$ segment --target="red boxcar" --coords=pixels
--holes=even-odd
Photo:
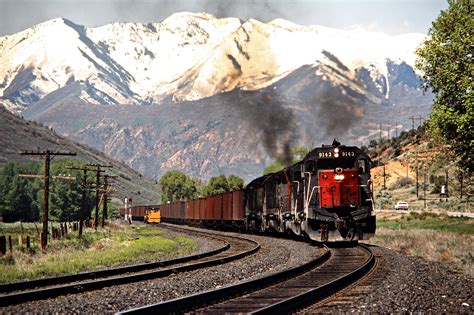
[[[215,220],[222,220],[223,216],[222,203],[223,199],[223,195],[221,194],[217,195],[215,195],[213,199],[213,215],[212,219]]]
[[[197,219],[199,216],[199,200],[191,200],[190,199],[189,204],[192,204],[192,217],[191,215],[190,219]]]
[[[213,216],[213,196],[207,196],[205,204],[206,204],[205,209],[205,214],[204,219],[207,220],[212,220]]]
[[[208,198],[202,198],[200,199],[199,200],[199,218],[197,219],[202,220],[204,220],[206,217],[206,213],[207,201],[206,199]]]
[[[240,191],[236,191],[232,192],[232,219],[235,220],[243,220],[245,216],[244,204],[243,203],[244,199],[243,194],[243,190],[238,190]]]
[[[194,213],[194,205],[193,200],[189,200],[185,202],[186,206],[186,219],[189,220],[193,219]]]
[[[222,211],[222,219],[225,220],[232,220],[232,193],[225,193],[223,194]]]

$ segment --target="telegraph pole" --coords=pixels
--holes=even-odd
[[[418,171],[418,156],[416,152],[416,194],[418,199],[419,197],[419,188]]]
[[[104,198],[103,212],[102,221],[102,227],[106,226],[105,225],[105,222],[107,218],[108,214],[108,208],[107,204],[108,200],[108,181],[109,177],[111,179],[117,178],[117,176],[107,175],[108,174],[104,175],[104,190],[103,188]]]
[[[379,126],[379,143],[381,143],[382,137],[382,124],[380,121]]]
[[[68,169],[77,170],[81,170],[83,171],[82,192],[81,203],[79,217],[79,238],[83,237],[82,236],[85,207],[86,198],[87,180],[87,173],[88,169],[87,168],[73,167],[67,167]]]
[[[413,116],[411,117],[410,118],[412,122],[412,130],[416,129],[414,127],[414,123],[415,117]]]
[[[424,198],[424,207],[426,210],[426,173],[425,171],[424,176],[423,188]]]
[[[96,194],[95,213],[94,222],[94,226],[95,230],[97,230],[98,222],[98,215],[100,192],[100,174],[101,172],[105,172],[105,170],[100,169],[103,168],[112,168],[112,165],[90,164],[85,165],[88,166],[95,168],[91,171],[96,171],[96,188],[95,186]]]
[[[43,216],[43,230],[41,236],[41,247],[43,252],[46,251],[47,244],[48,230],[48,223],[49,201],[49,190],[50,170],[50,166],[51,158],[57,156],[76,156],[76,152],[55,152],[48,150],[43,151],[24,151],[19,154],[24,155],[45,156],[44,171],[44,177],[43,175],[44,183],[44,193]],[[25,177],[32,177],[25,174],[24,178]]]
[[[383,165],[383,189],[386,189],[386,177],[385,162]]]
[[[448,198],[449,194],[448,184],[449,180],[448,169],[446,166],[445,171],[445,186],[446,198]]]

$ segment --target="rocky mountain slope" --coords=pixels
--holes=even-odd
[[[76,152],[78,156],[60,157],[55,157],[55,160],[63,158],[80,160],[85,163],[98,163],[104,165],[111,165],[114,167],[107,170],[107,174],[118,176],[114,183],[116,190],[113,194],[113,198],[117,203],[121,203],[124,197],[131,197],[137,202],[142,204],[155,203],[160,200],[158,195],[157,186],[154,181],[143,176],[126,165],[115,160],[96,150],[81,144],[74,142],[56,134],[55,132],[46,127],[34,122],[25,120],[0,107],[0,132],[2,136],[0,139],[0,165],[10,161],[24,162],[33,160],[40,161],[39,157],[19,155],[20,151],[43,150],[47,149],[54,151]]]
[[[424,34],[408,34],[395,36],[357,31],[343,31],[317,26],[299,26],[283,20],[275,20],[266,24],[255,20],[241,21],[234,18],[218,19],[209,14],[178,13],[159,23],[116,23],[94,28],[88,28],[63,19],[52,20],[13,35],[0,38],[0,104],[25,116],[53,127],[57,132],[103,151],[150,176],[157,177],[170,169],[179,169],[203,179],[222,173],[234,173],[248,180],[260,174],[266,164],[276,158],[284,158],[288,146],[296,144],[310,146],[338,137],[345,142],[358,143],[378,134],[381,121],[403,129],[410,125],[409,116],[429,113],[432,96],[421,93],[418,79],[413,71],[414,50],[422,41]]]

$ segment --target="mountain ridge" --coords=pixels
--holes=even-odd
[[[150,179],[143,176],[125,164],[117,161],[94,149],[67,139],[56,134],[52,129],[24,119],[11,113],[5,109],[0,107],[0,129],[2,136],[0,140],[0,165],[13,161],[17,162],[38,161],[37,157],[20,155],[21,151],[41,150],[77,152],[77,156],[64,158],[58,156],[54,159],[67,159],[79,160],[86,164],[90,163],[106,165],[111,165],[114,167],[107,170],[107,174],[116,175],[117,179],[113,181],[116,190],[113,194],[114,202],[121,204],[124,197],[131,197],[138,202],[146,204],[150,204],[159,202],[159,197],[157,185]]]
[[[27,117],[52,127],[61,134],[105,152],[153,178],[161,176],[166,170],[177,169],[204,180],[221,173],[238,175],[249,180],[261,174],[265,165],[277,158],[287,158],[288,147],[294,145],[312,146],[335,138],[358,145],[379,134],[382,123],[395,125],[398,130],[410,128],[409,116],[429,113],[432,95],[424,95],[413,67],[415,55],[413,51],[423,38],[423,34],[392,35],[337,30],[319,26],[301,26],[279,19],[266,23],[255,20],[241,21],[235,18],[218,19],[208,14],[183,13],[173,15],[159,23],[113,23],[93,28],[88,28],[63,19],[49,21],[17,34],[0,38],[0,79],[0,104]],[[45,27],[60,30],[56,33],[48,32]]]

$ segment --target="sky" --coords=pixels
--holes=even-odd
[[[193,12],[205,12],[213,14],[218,17],[237,17],[243,20],[254,18],[265,23],[279,17],[301,25],[320,25],[342,29],[352,29],[356,28],[393,34],[412,33],[412,32],[427,33],[432,21],[437,17],[440,11],[448,7],[447,0],[0,0],[0,36],[9,35],[20,31],[42,22],[55,18],[62,17],[79,24],[91,27],[103,25],[112,22],[159,22],[176,12],[188,11]]]

